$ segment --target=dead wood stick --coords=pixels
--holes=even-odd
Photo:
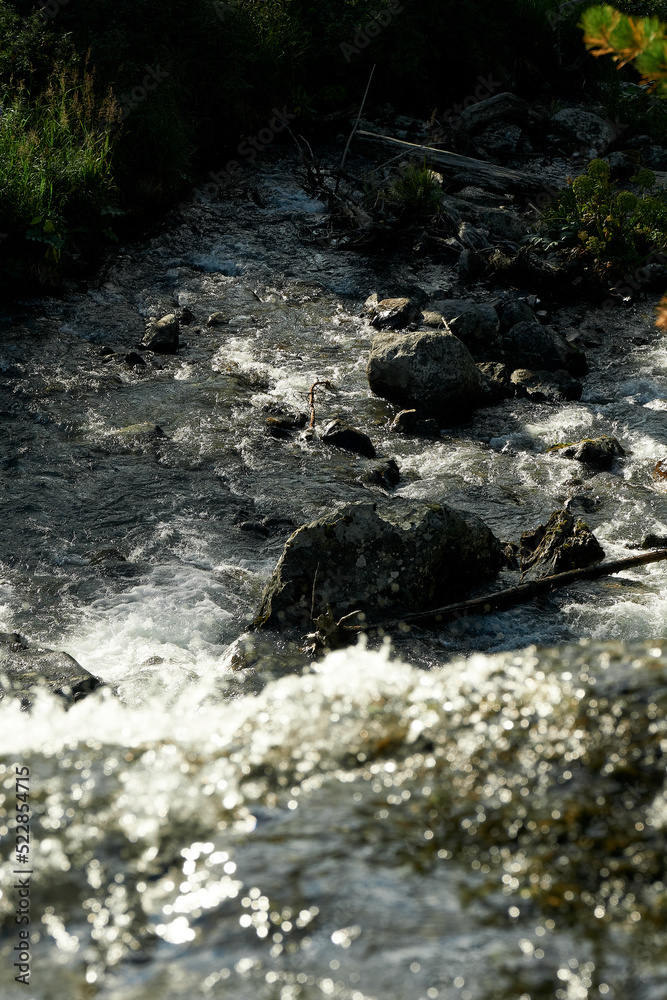
[[[523,193],[544,190],[544,181],[537,177],[524,172],[506,168],[477,159],[423,145],[415,144],[359,129],[356,135],[367,140],[389,144],[404,151],[405,155],[410,155],[425,159],[443,170],[471,171],[483,177],[505,184],[507,189]]]
[[[358,115],[346,144],[341,161],[340,168],[342,171],[345,161],[349,147],[355,132],[358,126],[368,94],[376,65],[374,64],[371,70],[365,93],[359,109]]]
[[[452,604],[424,612],[411,613],[386,623],[345,626],[347,629],[366,630],[379,627],[390,628],[400,624],[421,621],[429,619],[438,625],[444,622],[472,615],[489,613],[519,604],[581,580],[598,578],[619,572],[625,569],[658,561],[667,560],[667,548],[662,548],[580,569],[564,572],[483,596]]]
[[[309,393],[309,405],[311,414],[310,419],[309,428],[313,428],[315,423],[315,398],[314,391],[317,386],[322,386],[331,391],[335,391],[335,387],[328,381],[316,381],[311,386]]]

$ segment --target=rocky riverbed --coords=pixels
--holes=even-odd
[[[475,207],[440,252],[401,246],[379,256],[345,247],[321,200],[304,190],[297,154],[278,149],[223,198],[197,191],[156,233],[114,254],[97,280],[58,299],[20,303],[0,317],[0,387],[3,530],[0,534],[5,810],[13,810],[15,761],[31,767],[34,846],[35,995],[281,997],[462,997],[466,1000],[633,995],[648,1000],[664,993],[664,566],[660,564],[574,587],[510,611],[456,621],[436,629],[395,629],[389,654],[379,629],[364,646],[312,660],[298,634],[330,602],[331,566],[320,566],[294,635],[253,626],[272,572],[295,528],[317,520],[324,532],[350,509],[375,524],[382,512],[419,510],[429,531],[442,511],[485,526],[488,559],[564,510],[587,523],[609,558],[667,536],[667,494],[653,470],[666,451],[667,351],[654,323],[655,293],[613,308],[548,288],[548,273],[491,266],[497,251],[507,260],[531,209],[461,180],[448,195]],[[474,397],[468,406],[423,407],[427,386],[395,399],[372,392],[367,368],[378,343],[438,338],[460,342]],[[49,690],[12,695],[23,669],[31,681],[48,656],[57,674]],[[12,948],[12,872],[3,873],[4,957]],[[517,566],[497,560],[485,588],[518,582]],[[545,177],[572,171],[567,142],[559,139]],[[346,427],[371,442],[374,455],[350,447]],[[20,992],[4,964],[3,992],[12,998]],[[408,299],[379,316],[376,300]],[[351,170],[373,165],[358,153]],[[393,593],[390,566],[382,599]]]

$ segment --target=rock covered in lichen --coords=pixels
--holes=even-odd
[[[265,590],[255,624],[275,627],[310,627],[311,621],[330,606],[336,620],[354,610],[362,610],[370,620],[433,608],[444,601],[462,595],[467,587],[491,578],[499,571],[502,558],[500,543],[485,524],[477,518],[439,504],[413,504],[408,501],[396,501],[380,513],[375,502],[351,503],[300,528],[289,537],[280,559]]]

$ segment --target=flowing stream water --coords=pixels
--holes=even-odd
[[[476,512],[503,539],[515,540],[566,502],[587,520],[610,557],[623,556],[649,532],[667,535],[667,496],[650,474],[667,449],[667,349],[653,325],[652,301],[612,312],[573,305],[559,314],[604,342],[587,350],[591,370],[580,402],[549,404],[516,399],[484,410],[437,441],[389,434],[394,408],[369,393],[365,370],[373,331],[359,311],[368,293],[393,283],[448,290],[455,278],[432,258],[374,260],[317,244],[309,235],[327,228],[326,213],[295,180],[290,155],[277,155],[253,174],[254,198],[194,199],[155,236],[117,252],[92,290],[18,306],[0,318],[1,495],[0,628],[68,652],[107,685],[69,708],[60,697],[41,691],[29,713],[11,696],[0,702],[2,997],[50,1000],[222,997],[238,1000],[533,1000],[590,998],[660,1000],[667,995],[666,881],[667,568],[661,563],[571,588],[517,609],[338,651],[312,664],[286,641],[248,633],[263,587],[292,529],[342,502],[386,495],[367,475],[373,462],[299,436],[280,441],[266,434],[267,414],[307,411],[310,384],[329,379],[336,391],[317,393],[318,426],[338,414],[372,436],[379,454],[395,457],[403,477],[394,494]],[[31,809],[31,975],[29,988],[16,980],[15,767],[29,767]],[[177,357],[152,355],[136,368],[101,355],[104,344],[123,355],[137,346],[149,318],[187,307],[194,313]],[[576,463],[545,454],[550,445],[603,433],[616,434],[628,456],[611,471],[592,474]],[[135,425],[159,424],[161,437]]]

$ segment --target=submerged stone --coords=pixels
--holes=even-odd
[[[463,593],[466,588],[495,576],[501,565],[502,553],[499,541],[480,519],[439,504],[415,504],[402,500],[379,512],[375,503],[352,503],[301,527],[290,536],[265,591],[255,624],[259,626],[305,628],[329,607],[337,620],[358,609],[371,619],[430,609]]]

